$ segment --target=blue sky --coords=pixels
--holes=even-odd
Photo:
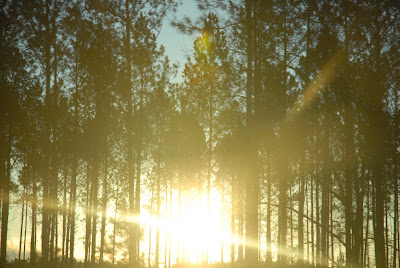
[[[194,41],[197,36],[191,35],[186,35],[178,32],[176,28],[171,26],[171,21],[174,17],[174,14],[169,14],[165,21],[163,25],[160,33],[157,40],[160,45],[164,45],[166,53],[170,59],[171,63],[178,63],[179,67],[178,80],[181,75],[184,65],[188,56],[190,56],[193,50]],[[195,19],[199,17],[200,13],[196,5],[196,0],[181,0],[182,4],[178,6],[175,16],[179,19],[183,19],[186,15],[190,18]]]

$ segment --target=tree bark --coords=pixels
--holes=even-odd
[[[10,204],[9,203],[10,192],[11,170],[11,126],[12,125],[8,124],[8,141],[7,141],[5,157],[3,161],[5,162],[5,170],[4,174],[0,174],[3,178],[2,187],[3,185],[2,193],[2,197],[1,228],[0,261],[0,266],[5,267],[6,264],[7,246],[8,227],[9,209]]]

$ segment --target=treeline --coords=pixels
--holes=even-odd
[[[77,245],[84,245],[84,264],[127,263],[135,267],[169,265],[186,262],[184,248],[171,249],[171,236],[166,236],[165,245],[160,245],[160,233],[157,225],[155,250],[142,247],[143,231],[138,220],[144,210],[158,218],[171,216],[196,193],[206,192],[208,207],[212,206],[211,190],[218,189],[225,213],[221,215],[239,242],[232,241],[227,252],[221,240],[221,262],[242,263],[246,265],[268,264],[328,267],[400,267],[399,196],[400,113],[400,3],[388,0],[347,1],[275,0],[198,1],[202,16],[196,20],[173,21],[177,30],[197,36],[190,56],[186,61],[181,80],[178,67],[169,61],[157,37],[167,14],[174,13],[179,3],[173,0],[97,0],[75,1],[49,0],[2,0],[0,4],[0,122],[1,268],[12,260],[7,258],[8,229],[18,228],[20,235],[17,261],[40,265],[74,267]],[[20,226],[12,226],[10,211],[14,206],[19,208]],[[203,255],[203,262],[209,262],[207,249]],[[171,250],[178,252],[176,259],[171,259]]]

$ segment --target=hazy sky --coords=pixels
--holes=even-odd
[[[164,23],[161,31],[158,37],[158,43],[164,45],[166,52],[172,63],[179,63],[179,70],[178,77],[181,77],[181,73],[183,69],[187,57],[192,53],[194,44],[195,36],[191,36],[179,33],[177,29],[171,26],[171,21],[175,15],[170,14],[169,14]],[[181,19],[187,16],[195,20],[200,14],[197,8],[196,4],[196,0],[181,0],[182,4],[178,7],[175,16],[179,19]]]

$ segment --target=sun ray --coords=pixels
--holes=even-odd
[[[309,106],[315,99],[332,81],[337,73],[339,68],[342,64],[345,59],[345,53],[341,50],[334,54],[330,59],[323,67],[319,73],[314,80],[309,83],[309,84],[299,96],[293,107],[289,111],[286,116],[286,120],[291,121]]]

